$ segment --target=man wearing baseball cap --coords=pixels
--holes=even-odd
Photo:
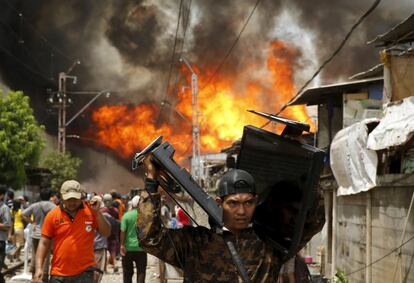
[[[92,207],[87,203],[82,201],[81,185],[76,180],[68,180],[63,183],[60,191],[62,199],[62,203],[47,214],[42,227],[41,238],[36,255],[36,271],[32,282],[42,282],[42,268],[44,260],[53,240],[53,255],[50,274],[51,274],[50,282],[59,282],[64,283],[75,282],[86,283],[93,282],[95,268],[94,251],[94,233],[96,229],[103,237],[108,236],[111,228],[110,225],[100,212],[98,207]]]
[[[160,215],[160,194],[158,190],[160,173],[149,155],[144,161],[146,174],[145,185],[146,192],[142,193],[138,208],[137,231],[140,244],[145,251],[172,265],[184,270],[184,282],[240,282],[242,276],[244,282],[276,282],[280,268],[285,258],[284,254],[266,241],[259,238],[255,231],[250,225],[255,211],[257,202],[256,185],[253,176],[246,171],[238,169],[232,169],[223,176],[219,183],[216,202],[223,210],[224,231],[218,232],[214,229],[210,229],[201,226],[195,227],[185,226],[181,229],[168,229],[162,226],[160,218],[153,215]],[[318,231],[322,228],[323,223],[317,222],[311,222],[304,230],[301,243],[301,247]],[[233,263],[238,262],[237,266]]]

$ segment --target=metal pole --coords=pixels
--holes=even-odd
[[[66,147],[66,103],[67,99],[66,90],[66,76],[65,76],[63,93],[62,112],[62,149],[62,153],[65,153]]]
[[[192,151],[193,163],[192,161],[193,167],[193,174],[196,181],[197,182],[199,181],[198,178],[197,161],[196,163],[197,158],[196,149],[197,129],[196,118],[195,103],[196,95],[194,85],[195,80],[194,75],[193,73],[192,75],[191,87],[192,93]]]
[[[333,199],[332,214],[332,241],[331,268],[331,278],[334,278],[336,273],[336,247],[337,245],[336,240],[337,220],[337,188],[334,188],[332,194]]]
[[[69,121],[65,123],[65,127],[67,126],[74,120],[86,109],[97,99],[103,94],[110,95],[110,93],[106,90],[100,92],[94,97],[78,111]]]
[[[193,111],[192,109],[193,115],[193,156],[195,163],[195,174],[197,182],[200,182],[201,178],[200,157],[200,143],[199,126],[199,122],[198,99],[198,79],[197,75],[193,73],[192,76],[192,91]]]
[[[66,73],[61,71],[59,74],[59,87],[58,114],[58,151],[65,154],[66,140],[66,104],[67,100],[66,87],[66,82],[67,78],[71,78],[76,84],[76,77],[67,75],[73,70],[75,66],[80,64],[80,60],[76,60],[71,66]]]
[[[62,73],[59,73],[59,88],[58,93],[59,97],[58,104],[58,151],[62,153],[66,152],[65,151],[65,119],[64,117],[66,113],[65,111],[66,89],[66,77],[64,72],[60,72]]]
[[[371,195],[371,191],[367,191],[366,200],[366,264],[367,268],[366,270],[365,279],[366,283],[371,283],[372,279],[372,268],[370,264],[371,264],[372,258],[372,216],[371,212],[372,204]]]
[[[201,165],[200,143],[200,126],[199,119],[200,115],[199,111],[198,92],[198,76],[194,74],[195,102],[196,102],[195,106],[196,116],[196,127],[197,133],[196,138],[196,142],[197,148],[196,146],[197,161],[198,173],[199,181],[201,181],[202,174]]]
[[[200,142],[199,118],[198,99],[198,77],[185,57],[181,57],[180,61],[183,61],[192,73],[191,81],[192,97],[192,153],[193,157],[192,168],[192,173],[194,178],[196,182],[200,184],[201,178],[201,165]]]

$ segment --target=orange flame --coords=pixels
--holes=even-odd
[[[245,91],[236,93],[234,85],[235,78],[217,77],[205,87],[199,90],[199,106],[200,140],[202,153],[217,152],[221,149],[228,146],[242,135],[243,127],[248,124],[259,126],[263,125],[267,120],[245,111],[251,109],[272,113],[276,112],[295,94],[294,79],[294,62],[301,55],[296,49],[280,41],[274,41],[270,44],[267,65],[268,76],[262,81],[250,81],[245,83]],[[148,104],[144,103],[136,106],[103,106],[93,112],[92,118],[98,129],[95,135],[106,145],[114,150],[123,158],[127,158],[147,145],[160,134],[173,145],[177,152],[175,156],[179,159],[191,154],[192,136],[191,130],[192,112],[192,104],[191,89],[186,88],[183,92],[176,94],[175,105],[160,108],[158,104]],[[284,117],[309,123],[309,119],[303,106],[290,107],[283,113]],[[165,112],[170,112],[170,120],[157,121],[160,116],[165,117]],[[184,67],[182,71],[187,77],[191,77]],[[203,77],[199,77],[199,85],[203,87]],[[254,72],[254,66],[251,66],[247,71]],[[186,85],[191,85],[188,80]]]

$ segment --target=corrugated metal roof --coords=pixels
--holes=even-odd
[[[383,64],[379,64],[375,66],[366,71],[355,74],[348,79],[352,80],[359,80],[363,79],[374,78],[383,76]]]
[[[380,77],[367,79],[351,81],[328,85],[308,89],[304,91],[294,100],[287,105],[298,105],[302,104],[313,105],[322,103],[326,102],[328,98],[334,95],[342,95],[344,92],[357,91],[360,89],[379,82],[383,81],[383,77]]]
[[[374,44],[377,46],[387,46],[393,44],[410,42],[414,41],[414,12],[413,14],[395,26],[387,32],[381,35],[379,35],[373,40],[367,43],[370,44]]]

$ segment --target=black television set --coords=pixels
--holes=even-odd
[[[317,189],[325,155],[324,151],[286,136],[280,135],[252,126],[245,126],[242,137],[240,150],[238,154],[236,167],[247,171],[254,177],[259,200],[253,219],[253,226],[259,236],[268,239],[288,257],[293,256],[298,250],[308,210],[313,206],[318,193]],[[288,211],[288,217],[284,217],[286,208]]]

